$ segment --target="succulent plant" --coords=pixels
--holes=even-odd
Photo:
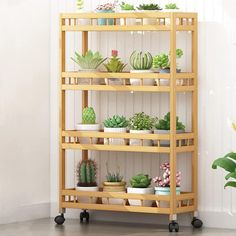
[[[170,112],[168,112],[164,117],[164,119],[159,119],[157,123],[155,124],[155,128],[159,130],[170,130]],[[185,130],[185,126],[181,121],[180,123],[179,118],[177,115],[176,120],[176,130]]]
[[[86,107],[83,109],[82,116],[82,123],[85,124],[95,124],[96,120],[96,115],[94,109],[91,107]]]
[[[152,55],[148,52],[146,53],[134,51],[131,55],[130,58],[130,64],[134,70],[148,70],[152,68],[153,60],[153,59]]]
[[[72,60],[79,65],[81,69],[96,69],[108,58],[103,58],[101,54],[98,52],[93,53],[91,50],[88,51],[84,54],[86,55],[80,55],[79,53],[75,52],[75,58],[73,58],[71,57]]]
[[[76,171],[78,182],[77,186],[85,186],[83,187],[97,186],[96,180],[97,168],[96,164],[94,160],[88,159],[90,160],[84,160],[80,161],[77,167]]]
[[[135,10],[134,5],[129,4],[124,2],[123,2],[120,4],[121,10],[128,11]]]
[[[123,116],[114,115],[112,118],[109,118],[104,121],[104,126],[108,128],[126,128],[128,126],[128,122],[126,118]]]
[[[106,161],[106,165],[107,173],[106,178],[107,182],[122,182],[123,178],[124,177],[120,175],[120,169],[118,165],[117,167],[117,171],[112,173],[113,172],[110,172],[108,167],[108,163]]]
[[[141,4],[136,8],[139,10],[162,10],[162,8],[157,4]]]
[[[176,49],[176,58],[178,59],[182,57],[183,55],[183,50],[181,49]]]
[[[152,179],[147,175],[142,174],[138,174],[138,175],[132,177],[132,179],[130,181],[131,186],[134,188],[146,188],[150,186],[151,182]]]
[[[132,130],[150,130],[152,129],[154,125],[156,120],[143,112],[139,113],[137,113],[132,117],[129,120],[129,128]]]
[[[126,65],[127,64],[122,63],[121,59],[119,58],[118,57],[118,51],[116,50],[112,50],[112,56],[108,62],[109,63],[104,64],[104,65],[106,68],[108,72],[114,72],[112,73],[118,72],[122,72]]]
[[[79,10],[83,9],[84,5],[84,0],[76,0],[76,5],[78,10]]]
[[[176,4],[177,3],[170,3],[165,5],[165,9],[179,9]]]

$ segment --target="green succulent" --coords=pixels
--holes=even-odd
[[[120,175],[120,169],[118,165],[117,170],[117,171],[113,173],[109,171],[108,164],[106,161],[106,165],[107,173],[106,178],[107,182],[122,182],[123,178],[124,177]]]
[[[131,186],[134,188],[146,188],[150,186],[151,182],[152,179],[147,175],[142,174],[138,174],[138,175],[132,177],[132,179],[130,181]]]
[[[86,107],[83,109],[82,116],[82,123],[85,124],[95,124],[96,120],[96,115],[94,109],[91,107]]]
[[[81,69],[96,69],[108,58],[103,58],[101,54],[98,52],[93,53],[91,50],[88,51],[84,54],[86,55],[80,55],[79,53],[75,52],[75,58],[73,58],[71,57],[72,60],[79,65]]]
[[[157,123],[155,124],[155,128],[159,130],[170,130],[170,112],[168,112],[164,117],[164,119],[159,119]],[[181,121],[180,123],[179,118],[177,115],[176,120],[176,130],[185,130],[185,126]]]
[[[79,10],[83,9],[84,5],[84,0],[76,0],[76,5],[78,10]]]
[[[178,59],[182,57],[183,55],[183,50],[181,49],[176,49],[176,58]]]
[[[128,125],[128,123],[127,119],[123,116],[122,116],[115,115],[111,118],[106,119],[103,123],[105,127],[110,128],[126,128]]]
[[[128,11],[135,10],[134,5],[129,4],[124,2],[123,2],[120,4],[121,10]]]
[[[143,112],[139,113],[137,113],[132,117],[129,120],[129,128],[132,130],[151,130],[153,127],[155,123],[155,119],[148,115]]]
[[[152,68],[153,60],[153,59],[152,55],[148,52],[146,53],[134,51],[131,55],[130,58],[130,63],[131,67],[135,70],[148,70]]]
[[[165,9],[179,9],[176,4],[177,3],[170,3],[165,5]]]
[[[127,64],[122,63],[121,59],[116,56],[112,56],[108,62],[109,63],[104,64],[104,65],[106,68],[108,72],[114,72],[112,73],[118,72],[122,72],[126,65]]]
[[[141,4],[136,8],[139,10],[162,10],[162,8],[157,4]]]

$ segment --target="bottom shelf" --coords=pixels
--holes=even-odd
[[[119,193],[115,192],[105,192],[99,191],[95,192],[85,191],[78,191],[74,189],[67,189],[62,191],[62,196],[64,200],[62,202],[62,208],[73,208],[93,210],[116,211],[131,212],[152,213],[167,214],[171,214],[170,201],[170,196],[153,195],[141,194]],[[182,192],[181,194],[176,196],[176,213],[192,212],[195,210],[194,201],[194,194],[190,193]]]

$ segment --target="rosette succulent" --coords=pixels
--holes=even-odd
[[[103,123],[106,128],[126,128],[128,125],[128,120],[123,116],[115,115],[111,118],[106,119]]]
[[[148,188],[150,186],[151,182],[152,179],[148,177],[150,176],[143,174],[139,174],[137,175],[132,177],[132,179],[130,181],[131,186],[134,188]]]

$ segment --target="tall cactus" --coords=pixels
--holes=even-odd
[[[83,109],[82,116],[82,123],[85,124],[95,124],[96,120],[96,115],[94,109],[91,107],[87,107]]]
[[[84,8],[84,0],[77,0],[76,3],[77,9],[80,10]]]

